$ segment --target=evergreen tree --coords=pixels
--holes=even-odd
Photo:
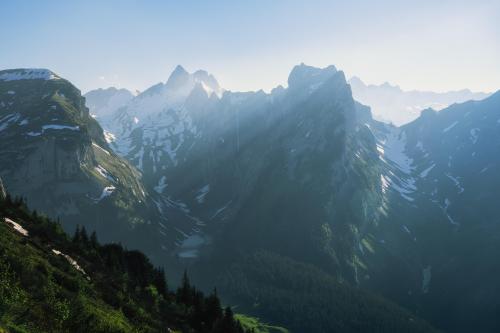
[[[168,287],[165,275],[164,269],[163,268],[159,268],[155,270],[155,272],[153,282],[158,291],[162,296],[166,298],[168,293]]]
[[[212,294],[207,297],[206,302],[206,315],[205,320],[207,324],[208,327],[212,327],[216,321],[220,319],[223,315],[221,306],[220,301],[217,295],[217,291],[214,287],[214,290]]]
[[[88,244],[89,240],[88,234],[86,230],[85,226],[82,226],[80,234],[81,242],[84,244]]]
[[[77,224],[75,232],[72,239],[73,243],[77,244],[80,243],[81,239],[81,232],[79,224],[78,226]]]
[[[183,276],[180,288],[178,289],[177,296],[177,302],[188,306],[191,305],[192,297],[192,289],[187,272],[187,270],[185,270]]]
[[[193,295],[192,306],[193,310],[191,315],[191,319],[190,321],[192,326],[199,331],[206,331],[205,312],[205,299],[204,294],[200,291],[195,291]]]
[[[90,237],[90,242],[92,247],[95,249],[97,248],[99,244],[98,241],[97,235],[95,231],[93,231]]]
[[[229,306],[225,308],[223,317],[218,320],[215,324],[214,328],[212,332],[215,333],[245,333],[241,325],[238,321],[234,319],[234,317],[232,309]]]

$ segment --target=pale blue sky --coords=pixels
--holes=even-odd
[[[206,69],[217,77],[223,87],[233,90],[268,90],[279,84],[285,84],[289,72],[294,65],[303,62],[317,66],[335,65],[346,72],[347,76],[357,75],[369,83],[391,82],[405,89],[423,89],[441,91],[465,88],[492,92],[500,89],[500,0],[460,1],[390,1],[314,1],[257,0],[249,1],[205,1],[99,0],[91,1],[45,0],[0,0],[0,69],[23,67],[42,67],[51,69],[73,82],[84,91],[99,87],[115,86],[141,90],[166,78],[176,65],[181,63],[187,70]]]

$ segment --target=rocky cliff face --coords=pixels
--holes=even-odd
[[[375,138],[364,124],[364,120],[371,119],[369,109],[354,102],[343,73],[332,66],[322,69],[301,64],[290,72],[288,88],[278,87],[268,94],[262,91],[242,93],[223,92],[211,75],[189,74],[178,66],[167,82],[150,88],[115,113],[104,125],[114,136],[113,147],[143,172],[145,181],[158,195],[158,204],[163,207],[169,225],[173,225],[176,242],[173,252],[183,261],[206,257],[217,257],[219,262],[228,262],[239,256],[261,247],[303,261],[312,262],[329,271],[352,281],[358,280],[358,270],[363,264],[357,253],[365,225],[376,221],[381,200],[380,177],[375,173],[379,163],[369,158],[377,153]]]
[[[20,69],[0,72],[0,163],[2,167],[0,174],[11,194],[25,197],[31,207],[54,217],[60,218],[67,229],[72,230],[77,223],[99,232],[105,240],[126,242],[133,247],[152,244],[145,241],[148,228],[157,211],[140,179],[140,172],[113,153],[107,144],[100,126],[90,115],[80,91],[69,82],[47,70]],[[160,240],[154,245],[160,253]]]
[[[218,233],[224,225],[224,242],[219,243],[221,252],[244,255],[258,248],[288,256],[300,261],[313,263],[332,273],[355,282],[360,262],[357,251],[360,234],[365,224],[371,223],[377,219],[377,209],[370,209],[379,205],[381,196],[377,191],[378,177],[372,177],[378,164],[369,162],[369,156],[376,153],[375,140],[357,120],[356,106],[342,72],[338,72],[333,68],[319,69],[302,65],[296,67],[290,75],[289,88],[266,97],[257,110],[247,111],[242,107],[232,106],[233,114],[239,111],[242,115],[238,131],[222,131],[228,153],[216,159],[213,152],[225,149],[212,147],[204,158],[211,163],[205,179],[195,187],[201,191],[207,183],[211,191],[203,196],[204,202],[197,205],[195,200],[186,202],[208,223],[207,232]],[[217,210],[210,212],[204,207],[211,203],[222,211],[212,219]],[[225,190],[228,184],[232,184],[232,190]]]
[[[500,251],[497,240],[500,234],[497,203],[500,185],[497,175],[500,162],[499,128],[500,124],[500,94],[496,93],[481,101],[471,101],[453,105],[438,112],[431,109],[425,110],[417,120],[399,128],[372,121],[368,124],[377,141],[378,155],[381,162],[380,176],[383,195],[382,213],[379,223],[368,226],[367,233],[371,238],[368,248],[364,247],[365,278],[359,280],[360,284],[415,310],[444,330],[452,332],[485,331],[494,331],[498,329],[498,321],[491,316],[498,303],[498,266],[493,260]]]

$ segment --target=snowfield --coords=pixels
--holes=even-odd
[[[417,190],[415,183],[416,181],[412,174],[414,170],[413,161],[405,152],[406,142],[406,134],[397,128],[389,127],[390,131],[383,140],[379,140],[377,144],[377,150],[379,154],[379,158],[388,165],[387,172],[383,175],[381,175],[381,190],[384,195],[389,188],[398,192],[401,197],[408,201],[412,201],[414,200],[410,195]]]
[[[0,74],[0,81],[6,81],[27,80],[52,80],[61,79],[59,77],[49,70],[45,69],[19,69],[21,70],[10,71],[6,73]]]

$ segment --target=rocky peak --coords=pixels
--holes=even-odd
[[[435,110],[431,108],[427,108],[423,110],[422,109],[420,116],[420,117],[424,118],[428,118],[436,116],[438,112]]]
[[[190,79],[190,74],[180,65],[178,65],[171,74],[166,83],[166,87],[171,89],[175,89],[188,83]]]
[[[338,70],[333,65],[323,68],[319,68],[311,66],[306,65],[303,63],[294,67],[291,72],[288,79],[288,86],[292,89],[298,87],[312,86],[319,85],[327,80],[335,74]]]
[[[209,96],[213,93],[214,93],[219,97],[223,96],[222,95],[223,90],[214,76],[203,70],[199,70],[192,74],[196,82],[202,83],[202,85],[207,92]]]
[[[349,79],[349,84],[354,85],[364,86],[366,85],[359,77],[355,76],[354,76]]]
[[[223,91],[215,77],[204,70],[198,70],[192,74],[186,71],[182,66],[178,65],[172,73],[165,85],[165,88],[168,93],[172,94],[188,96],[192,90],[196,88],[196,84],[200,84],[201,86],[206,92],[209,97],[214,94],[221,98]]]
[[[125,105],[134,98],[134,95],[129,91],[125,89],[118,89],[114,87],[110,87],[105,89],[101,88],[94,90],[90,91],[84,95],[86,101],[86,105],[91,111],[92,109],[92,114],[100,118],[105,117],[112,114],[116,110],[121,107]]]

